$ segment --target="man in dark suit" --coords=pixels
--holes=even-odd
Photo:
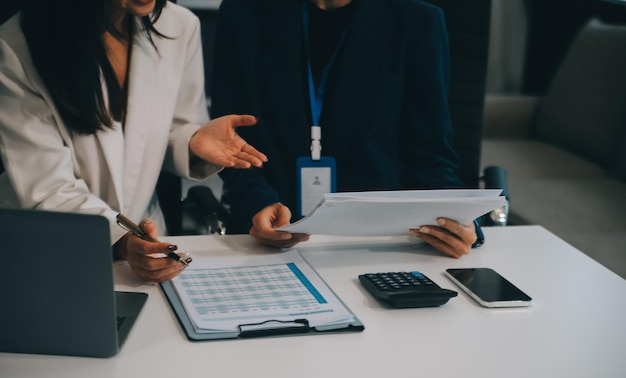
[[[291,212],[298,208],[297,161],[299,157],[311,157],[313,125],[321,136],[322,155],[332,157],[336,165],[336,190],[343,191],[457,188],[465,186],[457,176],[458,160],[452,146],[452,131],[447,99],[449,59],[447,36],[443,14],[439,8],[416,0],[222,0],[216,38],[212,96],[212,117],[236,112],[256,115],[259,123],[253,128],[239,131],[242,137],[267,154],[269,161],[262,169],[240,170],[226,169],[221,174],[224,184],[223,200],[229,208],[228,233],[249,233],[263,244],[287,247],[307,239],[308,235],[279,232],[272,229],[291,222]],[[411,232],[446,254],[457,257],[467,253],[481,239],[480,230],[475,224],[463,225],[449,219],[440,219],[439,225],[423,226]]]

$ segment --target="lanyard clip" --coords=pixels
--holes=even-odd
[[[321,127],[317,126],[311,126],[311,138],[312,140],[310,150],[311,148],[311,158],[315,161],[319,161],[321,156]]]

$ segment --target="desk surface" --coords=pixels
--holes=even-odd
[[[409,373],[411,377],[623,377],[626,373],[626,356],[623,351],[626,340],[626,281],[539,226],[511,226],[504,228],[485,229],[487,244],[459,260],[441,256],[425,245],[406,237],[361,239],[315,236],[297,248],[336,293],[364,323],[365,331],[359,333],[195,342],[188,341],[158,286],[144,283],[133,276],[124,264],[115,266],[116,289],[148,292],[149,299],[120,354],[111,359],[26,355],[0,353],[0,377],[92,378],[105,377],[375,377]],[[493,267],[533,297],[531,307],[512,309],[489,309],[480,307],[462,292],[442,307],[418,309],[385,309],[368,295],[358,282],[357,275],[366,272],[405,270],[420,270],[443,287],[457,289],[442,273],[447,267]],[[196,255],[220,255],[262,253],[270,251],[254,244],[249,236],[211,236],[171,238],[181,249]]]

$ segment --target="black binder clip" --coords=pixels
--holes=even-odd
[[[277,320],[268,320],[263,322],[257,323],[243,324],[238,326],[239,332],[239,337],[244,338],[262,337],[269,336],[307,333],[311,330],[307,319],[296,319],[294,320],[285,321]]]

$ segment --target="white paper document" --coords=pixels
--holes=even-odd
[[[195,259],[193,263],[178,276],[171,281],[197,333],[221,333],[259,325],[280,326],[281,322],[291,322],[297,319],[306,319],[310,327],[343,327],[355,321],[354,316],[336,296],[295,249],[287,252],[268,255],[244,257]]]
[[[504,205],[506,200],[499,189],[447,189],[442,190],[379,191],[331,193],[325,194],[315,209],[305,217],[294,223],[277,229],[294,233],[348,236],[378,236],[407,235],[410,228],[417,228],[423,225],[436,225],[436,218],[443,217],[452,219],[464,224],[469,224],[475,219]]]

